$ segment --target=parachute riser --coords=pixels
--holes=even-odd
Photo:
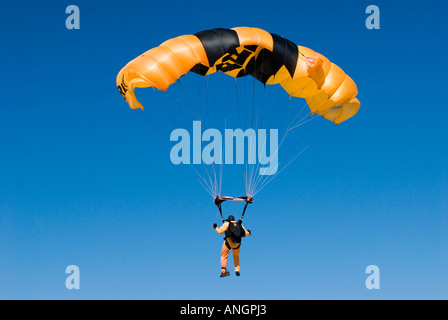
[[[248,204],[253,202],[253,198],[248,196],[238,197],[239,198],[226,197],[222,197],[216,196],[214,200],[214,204],[217,206],[220,213],[223,224],[226,220],[223,217],[221,203],[227,200],[239,201],[244,200],[245,200],[245,204],[240,220],[242,221],[244,217]]]

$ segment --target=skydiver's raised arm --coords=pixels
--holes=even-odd
[[[217,226],[215,227],[214,228],[214,229],[217,233],[221,235],[222,234],[227,230],[229,226],[229,221],[228,223],[227,221],[223,223],[221,227],[218,228]]]

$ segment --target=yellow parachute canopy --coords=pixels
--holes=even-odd
[[[360,103],[356,96],[358,92],[355,83],[342,69],[322,55],[306,47],[298,46],[286,39],[258,28],[238,27],[231,29],[215,29],[198,32],[194,35],[183,35],[166,41],[159,46],[149,50],[128,63],[118,74],[116,82],[119,91],[133,109],[144,108],[135,97],[134,88],[153,87],[164,91],[180,77],[191,71],[205,76],[219,71],[234,77],[250,75],[267,85],[280,84],[289,95],[306,99],[311,112],[338,124],[354,116],[359,109]]]

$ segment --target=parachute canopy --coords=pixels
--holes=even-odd
[[[247,206],[251,199],[330,128],[350,118],[356,114],[360,106],[356,84],[342,69],[322,55],[306,47],[299,46],[281,36],[256,28],[238,27],[231,29],[213,29],[199,32],[193,35],[184,35],[166,41],[159,46],[149,50],[127,63],[117,76],[116,83],[119,91],[132,109],[141,109],[139,113],[147,120],[165,142],[178,142],[171,148],[170,159],[174,165],[189,164],[198,176],[200,182],[213,198],[218,207],[225,200],[245,201]],[[226,168],[225,180],[232,184],[242,176],[234,171],[243,171],[245,196],[237,198],[221,197],[224,164]],[[134,89],[153,87],[137,93],[146,106],[154,106],[145,112],[142,104],[137,100]],[[232,185],[232,194],[243,194],[242,190],[236,191]]]
[[[213,29],[199,32],[194,35],[184,35],[166,41],[159,46],[147,51],[127,64],[118,74],[116,82],[119,91],[133,109],[144,108],[135,97],[134,88],[152,87],[164,91],[181,77],[190,71],[205,76],[219,71],[235,78],[250,75],[266,85],[279,84],[290,96],[305,98],[311,113],[320,115],[324,118],[338,124],[354,116],[359,109],[360,103],[356,96],[358,92],[355,83],[342,69],[322,55],[308,48],[297,45],[282,37],[257,28],[239,27],[231,29]]]

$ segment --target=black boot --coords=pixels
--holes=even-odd
[[[225,269],[223,269],[223,271],[221,273],[220,277],[223,277],[230,276],[230,272]]]

